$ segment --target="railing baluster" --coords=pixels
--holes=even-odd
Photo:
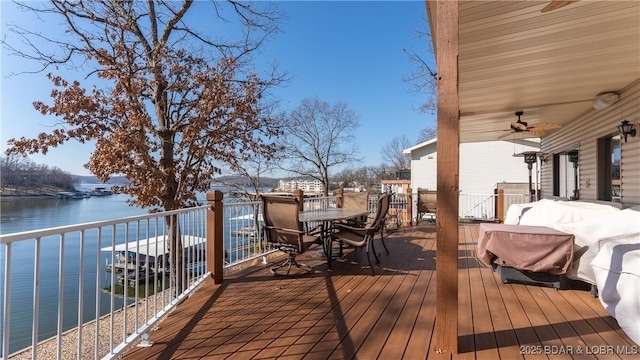
[[[115,290],[116,276],[115,261],[116,253],[115,249],[116,245],[116,235],[117,227],[115,223],[112,227],[112,249],[111,255],[112,261],[111,282],[110,305],[110,315],[109,319],[110,323],[109,346],[109,353],[113,355],[115,336],[114,334],[115,330],[115,321],[114,317],[115,311]]]
[[[63,322],[64,284],[64,258],[65,234],[67,233],[62,233],[60,236],[59,263],[58,282],[58,314],[57,337],[57,344],[56,359],[62,359],[62,344]]]
[[[145,324],[148,324],[149,316],[148,317],[149,301],[149,294],[150,278],[151,278],[150,274],[149,261],[150,253],[149,249],[150,238],[149,223],[150,219],[146,219],[145,224],[145,228],[146,244],[147,252],[145,264],[145,307],[144,312]],[[154,290],[154,294],[156,293]]]
[[[100,338],[100,317],[101,313],[100,308],[100,298],[101,290],[100,292],[101,268],[101,259],[102,237],[102,228],[98,226],[97,231],[97,237],[96,241],[97,245],[96,258],[96,290],[95,297],[96,295],[95,312],[95,324],[94,347],[94,359],[100,358],[99,346],[100,344],[99,340]]]
[[[125,267],[122,278],[123,288],[122,322],[122,342],[126,342],[127,332],[127,313],[128,285],[129,263],[128,261],[129,257],[129,222],[125,222],[125,227]]]
[[[10,305],[11,303],[10,299],[11,291],[11,261],[12,243],[7,243],[5,248],[4,277],[4,281],[3,318],[3,334],[2,359],[9,359],[10,321]]]
[[[79,269],[78,304],[77,340],[77,359],[80,360],[82,357],[82,340],[83,316],[84,298],[83,294],[84,286],[84,258],[85,236],[85,232],[83,229],[80,233],[80,246],[79,250],[80,254]]]
[[[33,297],[33,306],[32,327],[33,325],[32,334],[32,348],[33,350],[32,355],[33,360],[37,358],[39,319],[39,307],[40,285],[40,273],[41,269],[40,265],[41,249],[41,237],[35,239],[34,269]]]
[[[136,233],[135,237],[136,241],[135,246],[135,263],[133,269],[134,273],[133,280],[135,282],[133,287],[134,293],[133,297],[134,299],[133,309],[134,321],[134,327],[137,331],[138,327],[138,304],[139,282],[140,256],[139,252],[140,248],[139,249],[140,242],[139,221],[134,224],[136,224]],[[126,283],[126,287],[127,293],[130,284],[129,280],[129,276],[127,276]],[[125,328],[124,338],[126,339],[127,336],[126,327]],[[129,307],[125,305],[125,309]]]

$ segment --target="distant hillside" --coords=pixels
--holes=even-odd
[[[250,181],[246,178],[241,176],[235,175],[227,175],[223,176],[217,177],[212,181],[212,184],[217,184],[224,185],[231,184],[244,185],[248,186],[251,185]],[[262,186],[269,187],[276,187],[279,183],[280,178],[275,178],[263,177],[265,178],[260,178]]]
[[[79,183],[84,184],[98,184],[103,183],[94,176],[85,176],[75,175],[75,177]],[[130,182],[123,176],[115,176],[110,178],[108,182],[105,184],[118,185],[128,184]]]

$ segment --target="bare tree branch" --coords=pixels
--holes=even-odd
[[[359,160],[357,146],[353,140],[354,133],[359,124],[357,115],[343,103],[331,105],[316,98],[312,99],[305,98],[298,107],[289,113],[282,115],[283,129],[285,136],[283,141],[285,157],[288,161],[282,165],[282,169],[301,175],[309,176],[320,181],[325,186],[325,194],[328,194],[329,186],[329,170],[339,165],[348,164]]]

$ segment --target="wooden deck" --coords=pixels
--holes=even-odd
[[[273,277],[266,266],[227,280],[221,285],[206,284],[177,308],[151,335],[152,348],[131,348],[125,359],[268,359],[421,359],[442,357],[433,352],[431,342],[435,320],[435,234],[433,225],[426,224],[388,235],[386,242],[392,254],[383,254],[377,276],[372,276],[363,252],[351,250],[344,262],[334,262],[333,271],[327,271],[327,265],[314,250],[306,253],[298,258],[313,267],[314,273],[290,277]],[[588,290],[555,290],[551,288],[501,283],[497,275],[476,260],[475,250],[478,230],[477,224],[461,224],[459,254],[459,352],[453,357],[459,359],[516,359],[520,358],[583,359],[637,359],[638,346],[627,337]]]

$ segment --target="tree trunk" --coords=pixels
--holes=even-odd
[[[169,215],[165,217],[165,225],[168,231],[167,233],[166,246],[169,255],[170,267],[170,275],[171,283],[175,286],[172,294],[175,298],[183,291],[185,270],[184,253],[178,215]]]

